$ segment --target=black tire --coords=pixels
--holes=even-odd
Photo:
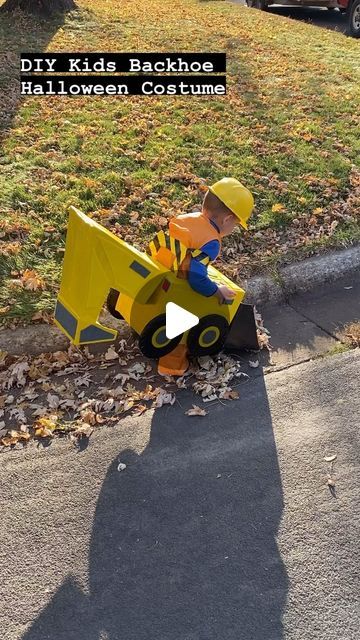
[[[116,306],[119,296],[120,296],[120,292],[114,289],[110,289],[107,299],[106,304],[108,310],[111,315],[116,318],[121,320],[124,317],[116,310]]]
[[[189,332],[187,344],[190,355],[195,356],[213,355],[221,351],[225,344],[229,331],[229,324],[224,317],[216,314],[211,314],[200,319],[199,324],[192,328]]]
[[[348,34],[353,37],[360,38],[360,0],[355,0],[349,5],[348,14]]]
[[[157,359],[170,353],[180,342],[183,334],[181,334],[175,338],[168,340],[165,333],[166,321],[166,314],[161,315],[156,317],[146,325],[139,337],[139,346],[140,350],[144,356],[153,359]]]
[[[246,0],[247,6],[251,8],[255,8],[260,10],[267,11],[268,9],[268,5],[266,1],[267,0]]]
[[[254,7],[260,10],[265,11],[269,10],[268,9],[268,5],[266,1],[264,0],[256,0],[255,3]]]

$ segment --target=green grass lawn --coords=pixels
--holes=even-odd
[[[343,35],[223,1],[205,2],[194,0],[96,0],[79,0],[79,9],[62,20],[44,21],[22,16],[0,17],[1,64],[0,69],[0,283],[0,322],[26,321],[52,310],[60,278],[67,221],[67,206],[73,204],[128,240],[141,247],[169,217],[195,208],[201,201],[204,186],[226,175],[237,177],[253,190],[257,204],[249,233],[239,233],[226,240],[221,268],[235,279],[264,270],[275,270],[279,264],[333,247],[345,246],[359,240],[360,168],[360,43]],[[19,51],[226,51],[228,60],[228,96],[219,97],[28,98],[20,100],[17,81]]]

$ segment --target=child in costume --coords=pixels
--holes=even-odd
[[[254,200],[250,191],[236,179],[226,177],[210,186],[204,197],[201,211],[180,215],[169,222],[169,235],[190,249],[179,267],[178,276],[187,278],[190,286],[198,293],[205,296],[216,296],[220,304],[234,297],[235,293],[231,289],[224,285],[219,286],[209,278],[207,271],[208,265],[218,257],[221,250],[221,238],[230,234],[238,223],[245,229],[254,205]],[[158,373],[170,375],[182,375],[188,367],[188,361],[186,357],[186,346],[180,344],[169,354],[159,359]],[[196,256],[192,255],[195,249],[199,250]]]

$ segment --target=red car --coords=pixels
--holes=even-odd
[[[355,37],[360,37],[360,0],[246,0],[248,6],[263,10],[267,10],[268,7],[272,5],[308,7],[324,7],[333,10],[337,8],[343,13],[346,13],[348,24],[348,35]]]

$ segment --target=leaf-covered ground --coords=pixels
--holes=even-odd
[[[132,337],[121,340],[117,347],[110,346],[105,353],[94,355],[86,348],[71,347],[66,351],[42,354],[36,357],[14,357],[0,351],[0,450],[24,446],[33,438],[48,445],[54,436],[67,436],[80,446],[87,441],[94,430],[101,425],[110,427],[117,424],[127,415],[139,416],[149,409],[159,409],[165,405],[180,403],[176,393],[181,389],[187,389],[196,394],[202,406],[195,405],[185,413],[189,416],[206,416],[208,412],[203,403],[225,402],[237,399],[240,394],[235,388],[250,376],[242,371],[240,361],[230,356],[222,354],[213,358],[203,357],[193,361],[189,370],[185,375],[176,379],[169,376],[159,378],[149,360],[143,361]],[[248,364],[257,367],[260,362],[255,359]]]
[[[221,267],[235,280],[264,269],[276,270],[277,265],[334,246],[345,246],[359,239],[360,179],[359,159],[360,95],[360,42],[339,34],[226,2],[201,2],[197,0],[96,0],[79,0],[79,11],[51,22],[18,15],[0,17],[1,60],[0,79],[1,174],[0,179],[0,315],[2,323],[31,320],[52,311],[60,276],[66,230],[67,208],[72,203],[129,241],[143,247],[156,229],[166,225],[168,217],[199,207],[205,185],[225,175],[235,175],[253,190],[257,202],[249,233],[234,235],[226,242]],[[18,99],[18,51],[227,51],[228,96],[221,97],[26,98]]]
[[[252,369],[260,365],[259,352],[253,352],[246,358],[232,354],[222,354],[212,357],[191,358],[187,372],[181,377],[159,376],[153,362],[143,358],[138,346],[137,339],[129,327],[123,326],[121,333],[123,337],[107,348],[70,347],[66,350],[32,356],[28,355],[14,356],[0,350],[0,450],[26,445],[29,440],[36,439],[48,445],[54,436],[67,436],[79,447],[87,442],[94,429],[100,425],[111,426],[130,415],[138,416],[150,409],[159,409],[165,405],[177,403],[182,406],[178,397],[178,391],[186,389],[197,396],[199,403],[222,403],[236,399],[240,396],[236,388],[250,376],[241,369],[244,362]],[[262,363],[271,365],[270,333],[264,326],[261,314],[255,313],[259,348],[269,356],[262,359]],[[189,416],[205,416],[209,411],[195,403],[185,414]]]

